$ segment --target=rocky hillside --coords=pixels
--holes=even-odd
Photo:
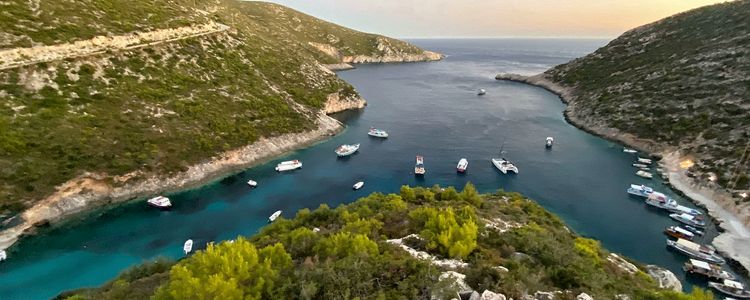
[[[321,113],[361,107],[365,104],[353,88],[323,66],[348,61],[353,57],[367,58],[359,61],[410,61],[440,59],[439,55],[387,37],[350,30],[275,4],[226,0],[200,1],[186,0],[32,1],[0,1],[0,220],[16,214],[42,200],[51,201],[77,194],[95,193],[110,201],[134,196],[125,192],[116,197],[109,194],[112,189],[158,177],[170,177],[212,158],[260,140],[308,132],[321,126]]]
[[[687,300],[714,299],[699,288],[690,295],[658,287],[660,283],[676,290],[682,289],[673,274],[653,266],[640,266],[602,248],[598,242],[572,234],[560,219],[519,194],[501,192],[490,195],[479,195],[470,183],[461,192],[451,187],[413,188],[403,186],[399,194],[374,194],[350,204],[333,209],[324,205],[313,211],[302,209],[291,219],[279,219],[252,237],[214,244],[177,263],[161,260],[131,269],[101,288],[73,291],[60,295],[61,299],[269,299],[446,299],[457,298],[457,293],[476,294],[473,299],[510,299],[682,299]],[[653,280],[647,272],[659,280]]]
[[[750,1],[744,0],[713,5],[685,12],[629,31],[593,53],[547,71],[543,76],[563,87],[561,93],[567,95],[570,106],[567,115],[585,127],[594,128],[613,128],[620,131],[616,135],[631,135],[651,145],[657,151],[680,149],[686,157],[697,161],[690,171],[704,179],[714,179],[720,186],[734,190],[735,195],[750,188],[750,78]]]

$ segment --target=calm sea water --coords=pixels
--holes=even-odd
[[[23,240],[9,252],[9,260],[0,264],[0,299],[36,299],[49,298],[64,290],[102,284],[127,267],[158,256],[180,257],[183,242],[190,237],[200,249],[207,243],[255,233],[275,210],[283,210],[286,218],[302,208],[315,208],[324,203],[332,206],[353,201],[372,192],[397,192],[401,185],[462,185],[472,181],[483,193],[500,189],[521,192],[560,216],[578,233],[601,240],[605,247],[643,262],[667,267],[685,282],[680,268],[685,258],[666,249],[663,227],[674,224],[666,214],[647,207],[639,200],[624,193],[630,183],[645,183],[676,197],[657,181],[648,181],[636,177],[631,166],[634,156],[623,153],[621,146],[585,133],[566,123],[561,113],[564,108],[558,97],[544,90],[522,84],[494,81],[494,75],[499,72],[534,74],[592,51],[607,42],[602,40],[542,40],[499,39],[495,40],[413,40],[417,45],[449,55],[444,61],[430,63],[366,65],[339,74],[354,86],[370,103],[364,111],[337,116],[349,126],[345,132],[327,141],[196,189],[169,195],[175,205],[171,211],[163,212],[148,207],[140,201],[88,216]],[[502,175],[491,166],[490,158],[497,157],[503,140],[506,157],[514,161],[520,169],[519,175]],[[278,175],[273,169],[277,162],[293,158],[303,160],[304,169]],[[360,151],[347,159],[338,159],[332,151],[341,143],[362,143]],[[423,180],[413,177],[414,156],[424,155],[427,173]],[[365,135],[369,126],[377,126],[391,133],[386,141]],[[462,156],[470,161],[467,175],[457,175],[454,166]],[[555,136],[554,148],[546,151],[544,144],[546,136]],[[251,191],[245,183],[249,178],[258,181],[259,187]],[[366,181],[363,189],[354,192],[350,186],[360,180]],[[487,95],[478,98],[476,91],[480,88],[487,89]],[[712,227],[706,241],[716,235]]]

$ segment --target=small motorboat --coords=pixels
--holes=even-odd
[[[654,192],[653,188],[644,185],[632,184],[631,184],[627,191],[629,194],[641,197],[647,197],[652,193]]]
[[[652,160],[650,159],[638,157],[637,159],[639,163],[647,164],[648,165],[652,164]]]
[[[185,255],[186,255],[192,251],[193,244],[193,240],[192,239],[188,239],[184,244],[183,249]]]
[[[716,253],[714,248],[709,246],[699,244],[683,239],[678,239],[677,241],[667,240],[667,245],[672,248],[690,257],[703,260],[709,262],[719,264],[724,264],[725,260],[720,256]]]
[[[353,185],[353,189],[356,190],[358,190],[363,187],[364,183],[363,181],[360,181],[358,182]]]
[[[458,173],[465,173],[468,167],[468,160],[465,158],[461,158],[458,163],[456,168]]]
[[[426,170],[424,166],[424,158],[421,156],[417,155],[416,158],[416,162],[414,170],[415,175],[424,175],[426,172]]]
[[[634,154],[637,153],[637,150],[632,149],[628,148],[623,148],[623,152],[626,153]]]
[[[348,156],[356,152],[357,152],[360,147],[360,144],[355,144],[349,145],[346,144],[339,146],[335,151],[338,157],[343,157]]]
[[[735,276],[728,272],[723,270],[719,265],[709,263],[704,261],[693,259],[688,259],[690,260],[683,265],[683,270],[689,274],[696,275],[704,276],[708,279],[721,281],[726,279],[733,280],[735,279]]]
[[[648,166],[649,165],[639,163],[635,163],[631,165],[634,167],[639,168],[647,168]]]
[[[692,240],[695,236],[695,234],[687,230],[677,226],[670,226],[666,228],[665,227],[664,233],[669,236],[680,239]]]
[[[147,200],[147,202],[150,206],[155,207],[161,209],[167,209],[171,208],[172,205],[170,199],[166,197],[162,196],[158,196]]]
[[[0,262],[1,262],[7,259],[7,254],[5,250],[0,250]]]
[[[548,137],[546,138],[545,147],[547,148],[551,148],[553,145],[554,141],[553,137]]]
[[[699,229],[689,225],[681,225],[681,227],[699,236],[703,236],[704,234],[705,233],[701,230],[699,230]]]
[[[371,126],[368,132],[368,135],[375,137],[382,138],[386,138],[389,136],[387,132],[383,130],[382,130],[372,127]]]
[[[269,222],[272,222],[276,220],[282,213],[282,212],[283,211],[279,210],[275,212],[269,217]]]
[[[484,89],[479,89],[478,93],[476,94],[480,96],[482,95],[485,95],[486,94],[486,90]]]
[[[298,160],[292,160],[290,161],[284,161],[278,164],[275,168],[276,171],[280,172],[293,170],[298,169],[302,167],[302,162]]]
[[[250,187],[254,188],[257,187],[257,182],[253,180],[248,180],[247,183]]]
[[[703,228],[707,225],[706,224],[705,220],[699,214],[698,216],[687,213],[674,213],[669,215],[671,218],[675,220],[684,224],[699,228]]]
[[[496,159],[498,158],[494,158],[491,160],[494,166],[504,174],[507,174],[509,171],[518,174],[519,172],[518,168],[511,162],[504,158]]]
[[[750,291],[746,290],[741,283],[733,280],[725,279],[720,283],[718,282],[709,282],[708,285],[719,292],[729,296],[741,299],[750,299]]]
[[[636,175],[647,179],[651,179],[653,178],[653,174],[649,172],[642,170],[638,170],[636,173]]]

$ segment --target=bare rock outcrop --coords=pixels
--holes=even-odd
[[[675,274],[670,271],[654,265],[647,265],[646,268],[648,275],[652,277],[658,284],[660,288],[669,289],[679,292],[683,291],[682,290],[682,285],[675,275]]]
[[[340,112],[347,110],[357,109],[361,109],[365,107],[367,103],[365,100],[357,96],[344,97],[339,93],[333,93],[328,95],[327,100],[323,109],[324,113],[329,114]]]

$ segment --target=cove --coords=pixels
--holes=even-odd
[[[542,89],[518,83],[495,81],[494,74],[501,72],[534,74],[592,51],[606,42],[602,40],[520,39],[493,40],[413,40],[420,47],[447,54],[445,61],[427,63],[364,65],[338,74],[356,88],[369,103],[365,110],[337,115],[348,127],[344,132],[328,140],[195,189],[168,195],[175,205],[171,211],[158,211],[139,201],[86,215],[21,241],[9,253],[9,259],[0,265],[0,293],[3,299],[41,299],[51,297],[65,290],[104,283],[129,266],[158,256],[181,257],[182,242],[189,238],[194,240],[196,250],[205,247],[206,243],[232,239],[239,235],[251,235],[268,222],[266,218],[276,210],[283,210],[283,217],[292,217],[298,209],[351,202],[372,192],[397,192],[401,185],[451,185],[459,187],[470,181],[483,193],[501,189],[523,193],[562,218],[577,233],[600,240],[606,248],[648,264],[656,264],[672,271],[685,283],[689,283],[680,269],[686,258],[666,249],[663,227],[674,224],[665,213],[646,207],[641,200],[627,196],[625,190],[630,183],[645,183],[687,204],[657,180],[649,181],[636,177],[631,166],[634,156],[622,152],[622,147],[577,129],[563,120],[563,106],[558,97]],[[518,175],[501,175],[491,164],[490,159],[497,156],[503,140],[506,156],[521,169]],[[305,165],[301,170],[280,174],[273,169],[277,163],[289,159],[301,159]],[[333,150],[343,143],[361,143],[360,151],[348,158],[338,159]],[[413,171],[415,155],[424,155],[427,172],[424,178],[414,178]],[[391,136],[384,140],[365,135],[371,125],[387,130]],[[462,156],[470,160],[466,175],[456,174],[455,165]],[[548,135],[555,138],[554,149],[546,150],[543,143]],[[702,242],[709,242],[717,233],[710,226]],[[361,190],[353,191],[350,186],[361,179],[365,184]],[[252,190],[245,184],[248,179],[257,180],[258,188]],[[487,95],[478,97],[475,92],[480,88],[487,89]]]

